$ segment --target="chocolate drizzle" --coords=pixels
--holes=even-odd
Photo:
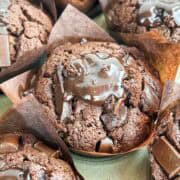
[[[69,97],[77,96],[81,98],[86,101],[88,101],[93,104],[97,104],[98,105],[103,103],[109,96],[113,95],[118,98],[120,98],[123,96],[124,90],[122,87],[122,81],[124,77],[125,73],[124,68],[115,57],[110,57],[109,54],[103,53],[97,53],[95,54],[84,54],[81,59],[73,59],[67,63],[64,67],[63,74],[65,76],[64,81],[65,97],[66,101]]]
[[[9,0],[1,0],[0,3],[0,67],[10,66],[10,60],[9,43],[8,36],[7,25],[8,9],[8,8],[10,4]]]
[[[147,0],[144,2],[139,1],[140,8],[139,9],[139,15],[138,19],[139,23],[147,27],[155,27],[161,25],[166,17],[169,17],[175,22],[176,26],[180,26],[180,1],[176,0],[159,0],[147,1]]]

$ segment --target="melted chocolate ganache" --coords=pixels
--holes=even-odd
[[[178,0],[139,0],[139,7],[140,5],[139,11],[138,22],[142,25],[149,27],[156,27],[161,25],[162,23],[163,25],[163,21],[167,16],[167,18],[171,18],[175,23],[175,26],[180,26],[180,1]],[[174,24],[173,25],[174,27]]]
[[[111,57],[105,53],[98,53],[94,54],[84,54],[82,59],[73,59],[68,62],[65,66],[63,71],[64,77],[65,75],[64,82],[65,98],[67,101],[71,97],[76,96],[90,103],[99,105],[103,103],[109,96],[113,95],[118,98],[122,98],[124,90],[122,87],[122,81],[124,77],[125,73],[124,68],[115,57]]]

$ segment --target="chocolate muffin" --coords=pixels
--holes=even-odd
[[[155,0],[151,1],[147,0],[115,0],[117,1],[112,1],[108,7],[106,9],[106,16],[110,26],[114,29],[120,31],[124,33],[141,33],[152,30],[156,30],[170,40],[176,42],[180,42],[180,4],[179,0]]]
[[[70,180],[75,178],[74,174],[70,166],[65,162],[59,158],[60,152],[52,149],[45,145],[41,142],[31,135],[27,134],[20,135],[16,134],[4,134],[0,136],[0,179],[15,179],[22,180],[26,179],[30,180],[49,179],[53,180],[64,179]]]
[[[158,131],[157,135],[155,139],[150,148],[150,159],[152,170],[152,174],[154,179],[157,180],[166,180],[173,179],[178,180],[180,177],[180,153],[179,155],[180,149],[180,102],[177,106],[163,114],[159,122]]]
[[[105,42],[91,42],[81,41],[83,42],[73,44],[69,43],[55,48],[50,55],[47,61],[42,67],[39,73],[34,90],[34,93],[37,98],[53,117],[52,123],[56,124],[56,127],[60,135],[70,147],[77,150],[92,151],[104,151],[102,147],[106,144],[109,144],[105,151],[112,153],[125,152],[137,146],[145,140],[150,133],[152,123],[158,109],[161,95],[161,84],[151,68],[146,63],[142,54],[135,48],[131,48],[113,43]]]
[[[11,62],[12,63],[16,62],[16,59],[24,54],[25,52],[38,48],[47,43],[48,36],[52,28],[53,23],[51,19],[46,12],[43,11],[40,7],[40,3],[39,1],[27,0],[3,0],[0,4],[1,9],[0,10],[0,34],[4,35],[4,37],[5,38],[8,33],[9,45],[9,51],[5,52],[8,55],[9,54]],[[4,43],[7,40],[5,39],[4,38]]]

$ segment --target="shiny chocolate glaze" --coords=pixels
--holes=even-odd
[[[93,104],[102,104],[109,96],[113,95],[118,98],[122,97],[124,91],[122,87],[122,81],[125,76],[125,71],[123,66],[119,63],[118,59],[114,57],[110,57],[110,55],[105,53],[97,53],[95,54],[84,54],[82,59],[73,59],[67,63],[63,71],[64,77],[65,75],[64,81],[65,99],[67,100],[71,96],[77,96]]]
[[[140,0],[139,3],[140,8],[139,9],[139,14],[138,19],[139,23],[145,26],[150,27],[155,27],[160,25],[163,24],[164,19],[169,18],[174,21],[175,25],[174,23],[173,26],[180,26],[180,1],[178,0],[150,0],[142,1]]]

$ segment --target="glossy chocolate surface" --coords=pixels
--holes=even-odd
[[[139,23],[145,26],[150,27],[155,27],[160,25],[163,24],[164,19],[166,19],[167,18],[172,20],[172,24],[174,20],[174,23],[176,23],[171,25],[174,26],[180,26],[180,1],[178,0],[153,0],[149,1],[147,0],[145,1],[139,0],[139,7],[140,5],[139,12],[139,18],[138,16]]]
[[[65,75],[64,82],[65,98],[67,101],[69,97],[73,96],[77,96],[91,103],[96,104],[102,104],[109,96],[113,95],[118,98],[121,98],[123,95],[122,81],[124,77],[125,73],[124,68],[115,57],[111,57],[105,53],[97,53],[95,54],[84,54],[82,59],[72,59],[65,67],[63,71],[64,77]]]

